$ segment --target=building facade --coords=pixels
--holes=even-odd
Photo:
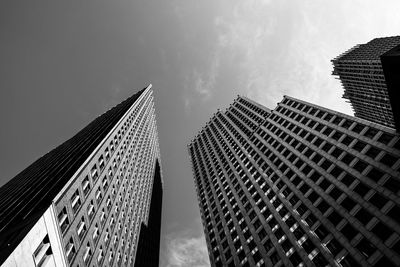
[[[0,190],[0,266],[133,266],[136,261],[145,262],[143,254],[150,254],[158,258],[159,251],[162,190],[162,179],[159,146],[152,89],[150,85],[97,118],[74,136],[36,161],[3,186]],[[138,254],[140,238],[149,226],[155,230],[152,240],[154,246],[147,246]],[[159,266],[157,261],[145,266]]]
[[[238,97],[225,112],[218,111],[191,142],[188,147],[193,169],[195,184],[210,260],[212,266],[397,266],[400,261],[400,137],[394,129],[285,96],[274,110],[270,110],[244,97]]]
[[[338,76],[344,88],[344,93],[343,98],[348,99],[355,113],[355,116],[394,128],[400,131],[400,109],[396,101],[399,95],[397,92],[400,85],[395,82],[400,71],[400,35],[395,37],[377,38],[365,44],[358,45],[354,47],[332,60],[334,67],[333,74]],[[388,62],[393,60],[398,63],[394,64]]]

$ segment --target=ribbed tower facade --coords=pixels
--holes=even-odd
[[[365,44],[358,45],[354,47],[332,60],[334,67],[333,74],[338,76],[344,88],[344,93],[343,98],[348,99],[355,113],[355,116],[361,118],[385,125],[400,130],[400,110],[397,103],[399,94],[397,92],[400,84],[395,85],[393,79],[400,79],[396,77],[400,70],[400,35],[395,37],[377,38]],[[398,63],[394,64],[388,63],[388,57],[390,61],[394,59]]]
[[[400,261],[400,137],[394,129],[340,113],[290,97],[285,96],[274,110],[270,110],[244,97],[238,97],[226,111],[218,111],[188,146],[193,169],[201,216],[212,266],[397,266]]]
[[[137,262],[143,262],[142,266],[158,266],[162,192],[162,179],[160,155],[152,89],[150,85],[97,118],[74,136],[33,163],[6,184],[0,188],[0,266],[132,266]],[[153,235],[147,235],[146,242],[151,242],[155,246],[138,247],[143,232],[148,232],[147,228],[153,229]],[[146,260],[144,255],[150,255],[153,259]]]

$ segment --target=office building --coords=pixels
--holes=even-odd
[[[377,38],[365,44],[358,45],[354,47],[332,60],[334,67],[333,74],[338,76],[344,88],[344,93],[343,98],[348,99],[354,111],[356,117],[362,118],[394,128],[400,131],[400,108],[398,104],[400,83],[400,35],[395,37]]]
[[[74,136],[36,161],[0,188],[0,266],[8,266],[134,266],[136,262],[141,262],[145,266],[158,266],[162,192],[162,179],[159,146],[152,89],[150,85],[98,117]],[[145,255],[152,255],[152,259],[147,260]],[[143,248],[139,247],[144,242]],[[150,228],[152,233],[148,234]]]
[[[400,261],[400,138],[395,129],[337,112],[293,98],[286,96],[273,111],[245,97],[238,97],[226,111],[218,111],[190,143],[188,147],[193,169],[195,184],[210,260],[212,266],[397,266]]]

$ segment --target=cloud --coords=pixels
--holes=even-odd
[[[214,56],[212,56],[207,68],[208,70],[204,72],[201,72],[195,69],[186,77],[185,87],[185,91],[183,97],[186,114],[190,111],[191,105],[193,101],[200,101],[204,102],[209,100],[213,94],[218,76],[219,72],[220,64],[220,55],[214,52]]]
[[[165,255],[163,261],[166,261],[162,264],[166,267],[184,267],[188,266],[197,267],[203,267],[210,266],[208,253],[206,244],[203,234],[197,235],[190,231],[181,231],[183,232],[174,233],[167,235],[166,238],[167,255]]]
[[[196,69],[193,73],[194,83],[195,92],[197,92],[203,99],[204,100],[208,100],[212,94],[212,91],[214,88],[218,74],[219,66],[220,62],[219,57],[218,55],[215,55],[210,65],[208,73],[204,76],[199,73]]]
[[[214,23],[219,33],[216,42],[219,46],[219,53],[225,50],[237,65],[240,74],[234,78],[237,85],[242,91],[246,95],[273,109],[285,94],[322,105],[348,114],[352,113],[349,105],[341,97],[343,90],[339,82],[331,76],[332,66],[330,60],[342,52],[358,43],[367,41],[382,34],[395,35],[399,25],[400,20],[394,20],[391,26],[386,19],[382,20],[376,13],[383,14],[387,17],[394,18],[395,13],[385,5],[380,5],[371,3],[363,5],[364,1],[357,3],[349,3],[297,1],[282,1],[276,2],[266,1],[251,0],[239,2],[228,11],[216,17]],[[375,6],[381,12],[375,12],[371,5]],[[220,64],[225,67],[226,62]]]

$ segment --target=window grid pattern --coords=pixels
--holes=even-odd
[[[390,102],[386,83],[381,62],[380,56],[391,49],[400,44],[400,36],[384,38],[377,38],[365,44],[358,45],[332,60],[334,67],[333,74],[338,76],[345,90],[343,97],[349,100],[355,113],[355,116],[385,125],[385,126],[394,128],[395,126],[393,111]]]
[[[398,134],[385,127],[310,104],[287,96],[273,112],[264,108],[260,113],[258,104],[246,98],[239,97],[225,112],[218,111],[189,145],[189,150],[198,198],[210,259],[213,266],[297,266],[301,264],[308,266],[380,266],[384,264],[394,266],[400,259],[397,249],[400,244],[400,221],[397,213],[400,209],[399,193],[400,141]]]
[[[147,223],[148,218],[155,164],[156,160],[160,158],[152,90],[147,90],[144,94],[132,107],[104,143],[71,185],[56,202],[60,229],[65,249],[69,256],[68,261],[71,266],[130,266],[134,264],[140,230],[142,222]],[[79,205],[73,202],[77,195],[80,199]]]

